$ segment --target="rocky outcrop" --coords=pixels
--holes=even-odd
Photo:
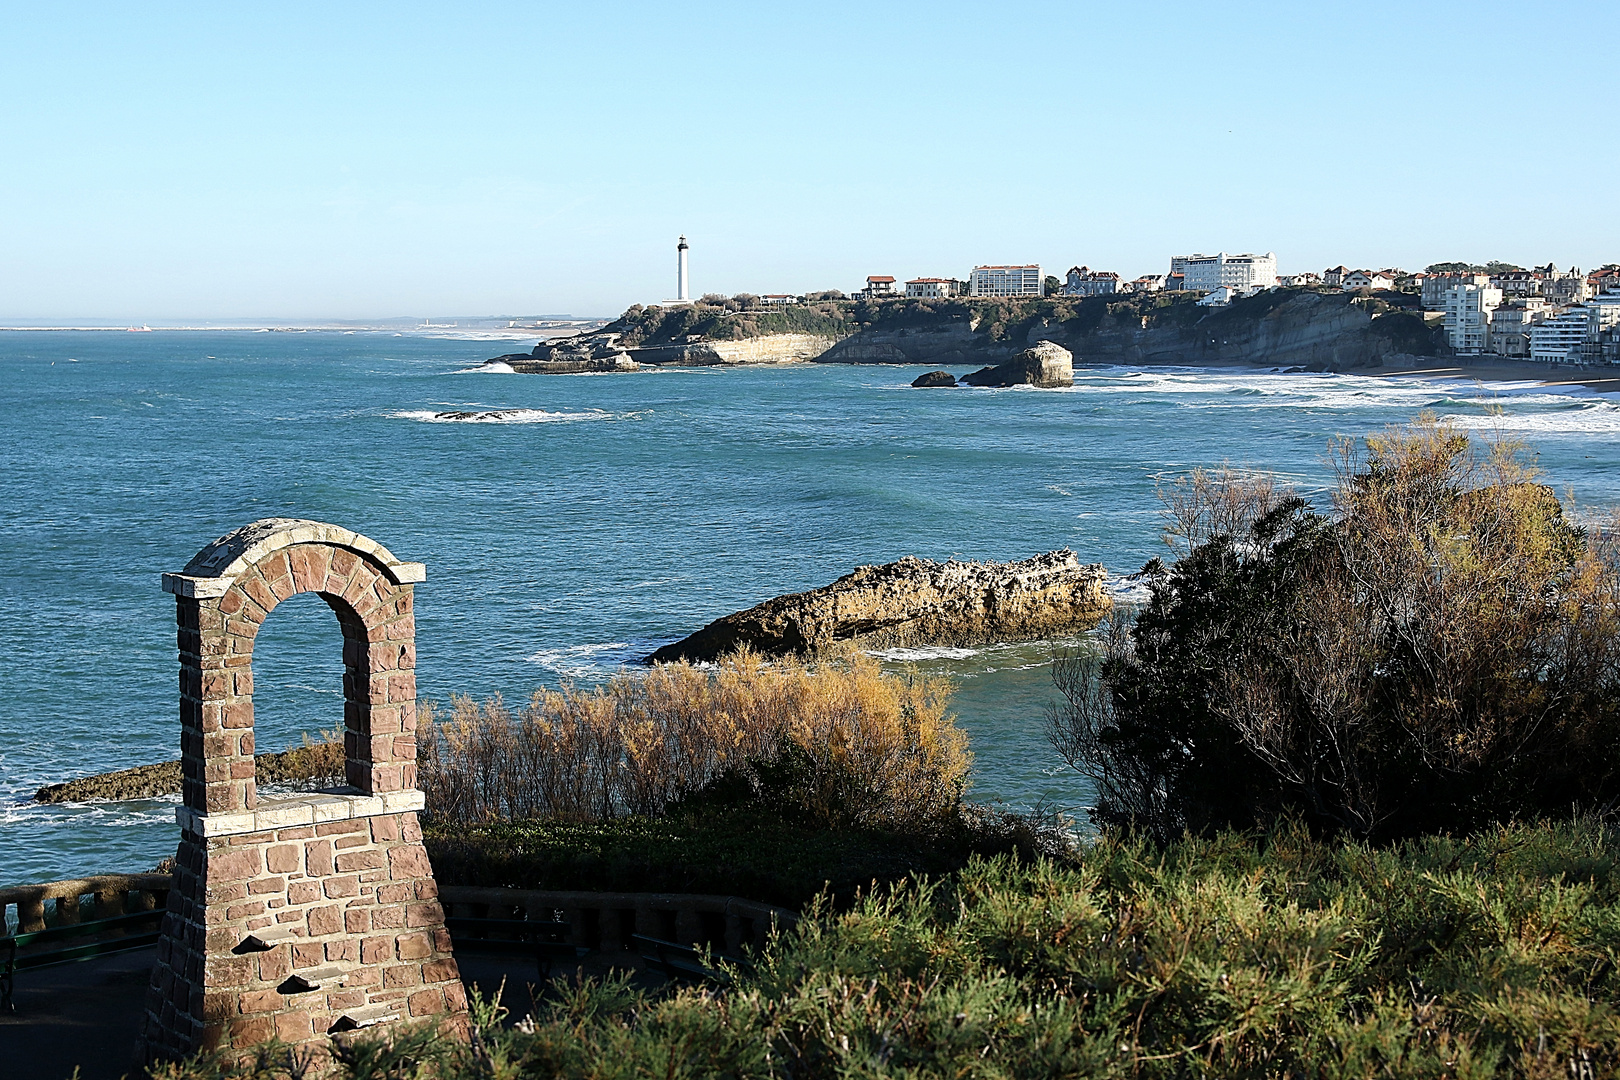
[[[503,364],[520,373],[560,374],[640,370],[644,366],[662,367],[731,366],[803,362],[817,358],[838,340],[834,337],[810,334],[776,334],[730,340],[699,340],[666,345],[628,347],[622,344],[622,334],[610,330],[539,343],[531,353],[508,354],[485,361],[487,366]]]
[[[1048,340],[1042,340],[1002,364],[986,367],[964,376],[961,381],[964,385],[986,387],[1007,387],[1019,385],[1029,385],[1042,388],[1072,387],[1074,383],[1072,353]]]
[[[638,347],[631,350],[631,355],[638,363],[655,366],[730,366],[803,362],[816,359],[838,340],[834,337],[810,334],[773,334],[732,340],[710,340],[663,346]]]
[[[869,647],[939,644],[957,645],[1033,639],[1084,630],[1094,626],[1111,607],[1103,566],[1082,564],[1074,552],[1064,549],[1015,562],[938,562],[909,556],[891,564],[863,566],[828,586],[777,598],[714,622],[679,642],[660,648],[646,659],[650,663],[711,660],[744,647],[769,655],[813,652],[847,640]]]
[[[913,380],[911,386],[924,388],[937,387],[954,387],[958,384],[956,378],[947,372],[939,370],[926,373]]]
[[[182,789],[181,761],[174,760],[106,773],[42,787],[34,795],[35,802],[54,803],[140,799],[179,793]],[[256,780],[262,784],[301,784],[308,781],[329,781],[341,785],[345,771],[343,742],[320,742],[281,752],[256,755],[255,762]]]
[[[520,373],[565,374],[638,370],[639,365],[619,342],[620,333],[596,332],[539,342],[530,353],[506,354],[486,361],[486,366],[503,364]]]

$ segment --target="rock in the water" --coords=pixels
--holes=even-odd
[[[486,361],[486,365],[503,364],[520,373],[560,374],[609,372],[638,370],[640,366],[619,342],[620,334],[598,332],[538,343],[530,354],[508,354]]]
[[[711,660],[745,646],[764,654],[813,652],[840,641],[855,640],[868,647],[938,644],[959,645],[1035,638],[1090,629],[1112,607],[1103,566],[1082,564],[1073,551],[1062,549],[1014,562],[938,562],[909,556],[891,564],[862,566],[829,586],[781,597],[720,619],[679,642],[660,648],[646,659],[650,663]]]
[[[1020,385],[1030,385],[1043,388],[1068,387],[1074,384],[1072,354],[1067,350],[1049,341],[1042,340],[1032,347],[1021,352],[1005,363],[991,367],[986,367],[963,377],[960,382],[969,386],[1002,387]]]
[[[944,370],[938,370],[922,374],[910,384],[914,387],[954,387],[958,384],[956,378]]]

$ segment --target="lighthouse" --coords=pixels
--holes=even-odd
[[[688,246],[685,236],[681,235],[678,239],[677,250],[677,262],[678,280],[677,301],[685,303],[690,301],[688,290]]]

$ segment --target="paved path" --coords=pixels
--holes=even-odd
[[[15,1014],[0,1013],[0,1076],[8,1080],[67,1080],[78,1067],[80,1080],[116,1080],[144,1075],[134,1065],[148,981],[157,948],[151,948],[16,975]],[[527,1013],[531,1001],[529,986],[539,981],[533,960],[468,955],[458,958],[464,983],[489,994],[506,978],[505,1000],[514,1021]],[[587,975],[604,975],[610,966],[606,956],[592,953],[582,965]],[[643,972],[636,979],[651,989],[663,980]],[[617,957],[617,967],[628,968],[637,957],[627,953]]]

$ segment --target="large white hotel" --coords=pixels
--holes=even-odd
[[[1040,265],[1020,265],[1016,266],[979,266],[972,269],[969,285],[969,295],[976,297],[1038,297],[1043,295],[1043,283]]]
[[[1211,292],[1224,287],[1242,293],[1277,286],[1276,261],[1274,253],[1259,255],[1249,253],[1232,255],[1223,252],[1213,256],[1198,254],[1172,257],[1170,273],[1184,275],[1183,289]]]

